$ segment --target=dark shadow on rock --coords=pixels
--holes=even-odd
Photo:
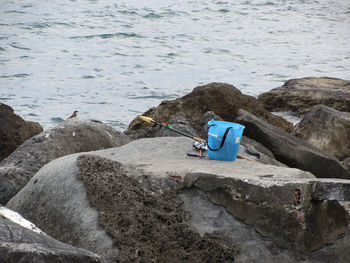
[[[0,102],[0,162],[14,151],[15,151],[17,147],[30,138],[39,133],[43,131],[43,129],[39,123],[26,121],[19,116],[15,114],[12,108]]]
[[[259,142],[270,150],[276,158],[279,161],[291,167],[299,168],[299,169],[313,173],[316,177],[325,178],[337,178],[350,179],[350,175],[346,168],[340,164],[340,162],[333,156],[324,152],[302,140],[293,136],[290,134],[278,128],[273,126],[253,115],[243,110],[240,110],[237,119],[237,121],[246,127],[245,131],[245,135]]]

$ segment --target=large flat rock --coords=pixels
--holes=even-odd
[[[96,225],[96,221],[78,219],[84,215],[84,211],[79,209],[79,203],[84,201],[84,210],[89,206],[86,197],[70,206],[72,200],[76,200],[75,195],[83,196],[84,188],[76,178],[80,170],[85,168],[78,165],[84,158],[95,170],[90,171],[86,179],[91,186],[90,195],[100,195],[100,200],[111,200],[120,194],[130,197],[122,186],[115,187],[115,183],[125,180],[125,176],[136,179],[145,191],[155,195],[173,191],[181,192],[189,190],[189,195],[183,194],[185,205],[193,216],[198,218],[198,211],[209,207],[193,210],[188,207],[197,207],[189,196],[199,197],[203,196],[214,205],[222,206],[230,215],[254,228],[257,234],[269,239],[276,246],[290,251],[297,256],[306,258],[315,250],[320,249],[347,234],[348,214],[335,198],[342,196],[348,198],[349,180],[332,179],[331,184],[338,184],[344,193],[339,192],[339,188],[333,188],[328,180],[324,186],[322,181],[308,172],[292,168],[266,165],[241,159],[231,162],[216,161],[206,158],[195,158],[187,156],[187,152],[192,152],[192,140],[184,137],[165,137],[137,140],[123,146],[104,150],[67,156],[56,160],[43,167],[32,179],[8,204],[10,208],[37,218],[34,223],[40,222],[39,211],[47,205],[55,214],[63,207],[67,211],[59,215],[61,221],[71,220],[72,214],[74,214],[76,224],[69,224],[74,233],[87,229],[93,234],[90,225]],[[114,208],[111,216],[103,218],[114,220],[120,216],[121,212]],[[98,253],[101,249],[94,243],[90,243],[90,250]],[[193,220],[193,228],[205,230],[196,224],[204,224],[199,220]],[[338,191],[338,195],[329,195],[330,191]],[[74,225],[79,223],[79,231],[74,230]],[[112,227],[113,223],[106,221],[107,227]],[[49,221],[49,215],[45,215],[45,222]],[[125,187],[134,187],[135,183],[131,184]],[[116,203],[111,201],[110,208]],[[84,235],[76,234],[76,238]],[[258,260],[252,256],[250,260]],[[214,212],[208,209],[208,213]],[[84,241],[78,244],[84,245]],[[106,172],[103,167],[108,168]]]

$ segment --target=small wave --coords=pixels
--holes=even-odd
[[[29,74],[16,74],[12,75],[4,75],[0,76],[0,78],[21,78],[28,77],[31,75]]]
[[[71,23],[57,22],[52,22],[53,25],[63,26],[73,28],[71,27],[76,27],[76,24],[75,23]]]
[[[47,28],[51,27],[50,23],[43,22],[43,23],[36,22],[29,25],[33,28]]]
[[[127,125],[126,124],[119,121],[113,120],[106,120],[106,124],[113,127],[117,127],[123,129],[125,129],[129,126]]]
[[[5,49],[1,47],[0,46],[0,51],[6,51],[6,49]]]
[[[144,38],[144,37],[138,34],[134,33],[110,33],[112,34],[106,33],[108,34],[88,35],[90,36],[74,36],[69,38],[72,39],[88,39],[99,38],[106,39],[115,37],[122,38]]]
[[[29,104],[22,104],[21,107],[26,107],[27,108],[34,109],[39,107],[39,105]],[[24,98],[29,98],[27,97],[21,97]]]
[[[82,76],[82,79],[93,79],[96,77],[89,75],[86,75]]]
[[[143,18],[150,19],[159,19],[163,17],[162,15],[157,14],[153,12],[149,13],[148,14],[143,16]]]
[[[166,100],[178,98],[178,95],[176,94],[160,95],[150,94],[152,95],[136,96],[129,96],[128,99],[153,99]]]
[[[9,14],[13,13],[22,14],[26,14],[27,12],[20,11],[14,10],[8,10],[10,11],[6,11],[3,13]]]
[[[88,102],[84,102],[84,104],[95,105],[105,105],[109,103],[105,102],[96,102],[86,101]]]
[[[50,119],[51,123],[58,124],[64,121],[62,118],[58,117],[54,117]]]
[[[118,13],[125,15],[137,15],[139,14],[135,11],[121,10],[119,10]]]
[[[20,46],[14,44],[10,44],[10,46],[17,49],[26,50],[30,50],[30,48],[28,48]]]
[[[112,54],[114,55],[119,56],[128,56],[128,55],[116,52],[117,53]]]
[[[34,57],[28,56],[21,56],[20,59],[34,59]]]
[[[227,9],[219,9],[218,12],[223,13],[228,13],[231,11]]]

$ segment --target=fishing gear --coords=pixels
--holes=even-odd
[[[154,121],[151,117],[141,116],[139,116],[139,120],[140,119],[148,123],[152,124],[156,126],[159,125],[157,126],[163,127],[180,134],[186,137],[188,137],[192,139],[197,142],[206,143],[206,141],[202,139],[191,135],[183,132],[179,130],[175,129],[170,125],[167,124],[163,122],[162,123]]]
[[[172,131],[182,135],[189,138],[193,139],[195,141],[193,145],[193,147],[200,150],[200,151],[204,151],[208,149],[206,140],[199,138],[181,131],[174,128],[170,125],[167,124],[163,122],[158,122],[154,121],[151,117],[141,116],[139,116],[139,119],[146,122],[155,125],[153,126],[158,126],[166,128]],[[258,162],[258,161],[242,155],[238,154],[237,153],[237,157],[241,159],[245,159],[254,162]],[[195,155],[195,157],[201,157],[196,155]],[[195,144],[197,142],[200,144]],[[187,154],[190,156],[193,156],[191,155]]]

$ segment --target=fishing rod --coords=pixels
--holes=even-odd
[[[205,144],[206,146],[206,140],[199,138],[181,131],[174,128],[170,125],[167,124],[163,122],[158,122],[154,121],[151,117],[141,116],[139,116],[139,119],[143,121],[154,125],[155,126],[159,125],[158,126],[166,128],[172,131],[182,135],[189,138],[193,139],[195,141],[200,143],[204,145]],[[237,158],[244,159],[254,162],[258,162],[258,161],[242,155],[238,154],[237,153]]]
[[[167,124],[163,122],[162,123],[154,121],[151,117],[141,116],[139,116],[139,120],[140,119],[146,122],[154,125],[158,125],[158,126],[166,128],[172,131],[180,134],[184,136],[192,139],[195,141],[202,143],[206,143],[206,141],[202,139],[191,135],[181,131],[173,128],[172,126]]]

